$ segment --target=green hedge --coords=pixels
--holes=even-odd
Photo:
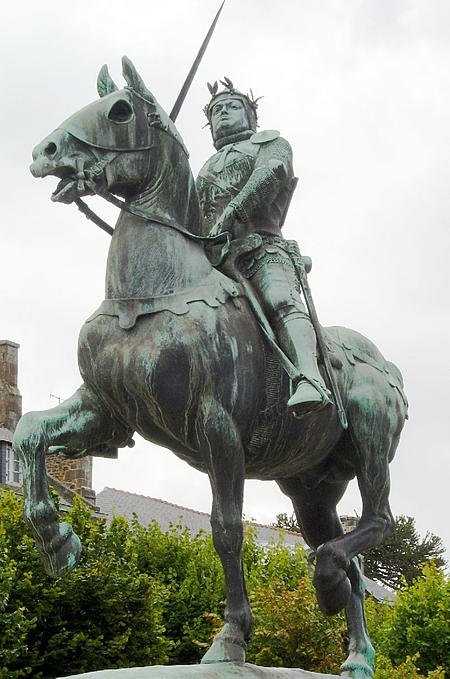
[[[380,674],[379,679],[388,679],[389,662],[392,666],[415,665],[424,676],[441,677],[450,677],[450,582],[442,570],[431,563],[424,566],[422,575],[400,591],[392,607],[378,604],[371,601],[367,602],[366,609],[370,634],[380,655],[384,656],[386,663],[386,674]],[[430,674],[439,666],[443,668],[442,674]],[[400,674],[399,677],[416,677],[420,674]]]
[[[155,522],[144,528],[134,521],[129,524],[122,518],[115,518],[108,527],[103,520],[93,519],[82,502],[76,502],[68,517],[83,542],[82,558],[78,569],[55,581],[45,575],[32,539],[22,518],[23,500],[10,492],[0,491],[0,679],[53,679],[57,676],[103,669],[158,664],[178,664],[198,662],[221,625],[224,606],[224,589],[222,569],[209,535],[191,536],[179,526],[164,534]],[[244,567],[255,618],[255,634],[248,650],[248,660],[260,664],[278,666],[300,666],[311,671],[337,673],[345,656],[346,630],[343,615],[326,619],[318,610],[303,550],[291,551],[279,543],[264,549],[257,544],[253,532],[248,530],[244,548]],[[406,646],[400,635],[393,656],[386,653],[383,631],[387,623],[374,638],[383,654],[377,679],[397,679],[421,677],[417,674],[396,674],[392,663],[422,668],[422,659],[428,660],[425,669],[435,669],[432,650],[414,662],[405,656],[420,649],[413,640]],[[370,610],[371,619],[387,620],[387,606]],[[439,679],[445,675],[439,673],[428,676]],[[436,656],[443,666],[441,650]],[[439,636],[443,629],[436,627]]]

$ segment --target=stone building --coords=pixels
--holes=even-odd
[[[22,400],[18,386],[18,351],[20,345],[9,340],[0,340],[0,483],[15,487],[19,487],[22,482],[22,477],[19,460],[12,450],[12,439],[14,430],[22,413]],[[92,488],[92,458],[88,457],[77,459],[65,459],[58,456],[48,456],[46,461],[47,471],[51,485],[56,489],[64,503],[70,504],[74,494],[80,495],[87,504],[94,506],[95,502],[95,493]]]
[[[9,340],[0,340],[0,483],[6,483],[19,486],[22,480],[19,460],[12,450],[12,439],[13,433],[22,412],[22,400],[18,386],[18,374],[17,363],[19,345]]]
[[[135,517],[141,525],[146,526],[153,521],[157,522],[162,531],[168,531],[173,527],[186,528],[190,531],[191,535],[195,535],[201,531],[207,533],[211,533],[210,514],[182,506],[163,500],[109,487],[105,487],[97,496],[97,503],[102,514],[106,516],[109,522],[113,516],[124,516],[129,522]],[[273,542],[283,541],[286,546],[293,547],[298,544],[306,548],[306,543],[300,533],[278,528],[274,526],[260,524],[249,520],[248,525],[254,528],[256,541],[262,546],[266,546]]]
[[[348,533],[355,529],[357,526],[359,522],[359,517],[355,516],[347,515],[341,515],[340,518],[341,523],[344,531],[344,533]]]

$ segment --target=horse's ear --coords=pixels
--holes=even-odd
[[[117,90],[118,89],[116,85],[112,79],[108,71],[107,65],[105,63],[100,70],[97,80],[97,88],[99,96],[103,97]]]
[[[123,75],[129,87],[148,100],[154,101],[154,97],[147,88],[144,82],[131,61],[127,56],[123,56],[122,61]]]

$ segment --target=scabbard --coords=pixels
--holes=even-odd
[[[324,365],[326,374],[332,395],[337,409],[340,422],[343,429],[348,429],[348,422],[339,389],[331,363],[326,345],[313,300],[304,262],[300,252],[298,244],[295,240],[286,241],[289,255],[297,273],[311,322],[315,332],[318,346]]]
[[[282,365],[293,383],[301,376],[298,370],[281,348],[259,302],[248,281],[237,269],[235,272],[235,279],[242,287],[249,303],[262,330],[273,350],[280,360]]]

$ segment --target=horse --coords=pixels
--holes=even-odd
[[[209,477],[213,497],[211,519],[213,541],[224,568],[226,599],[223,625],[201,662],[243,662],[252,630],[252,617],[242,567],[243,522],[242,511],[245,478],[273,480],[291,500],[304,538],[315,554],[314,583],[320,608],[329,615],[345,608],[349,633],[349,654],[341,669],[342,676],[368,679],[374,672],[374,650],[368,637],[364,613],[364,585],[357,554],[380,543],[393,530],[394,522],[389,505],[389,470],[408,411],[401,374],[366,337],[343,327],[323,328],[348,421],[348,429],[342,428],[335,406],[295,418],[288,412],[289,380],[277,356],[268,346],[241,286],[212,264],[205,251],[199,205],[186,149],[178,131],[127,57],[122,58],[125,87],[119,90],[103,66],[97,82],[100,98],[71,116],[34,149],[31,170],[34,177],[56,176],[60,181],[51,199],[70,204],[95,193],[121,202],[120,214],[112,236],[107,262],[105,299],[84,324],[79,335],[78,360],[83,383],[71,397],[49,410],[24,414],[16,428],[13,445],[23,464],[25,513],[48,574],[56,577],[75,567],[80,555],[81,544],[68,522],[60,522],[46,482],[45,456],[57,453],[72,457],[131,445],[134,432],[167,449]],[[364,509],[357,527],[345,535],[335,508],[351,479],[357,477]]]

